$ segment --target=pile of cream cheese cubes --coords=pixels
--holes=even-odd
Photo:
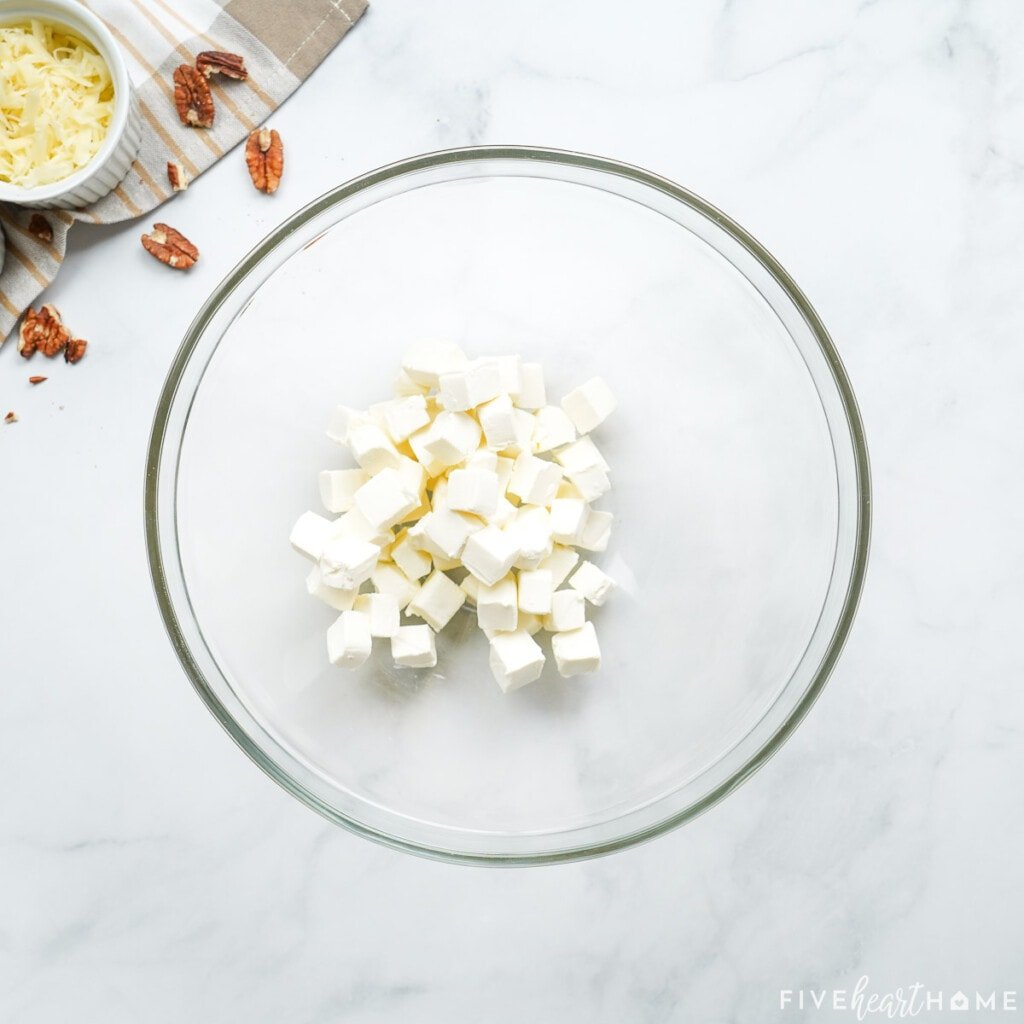
[[[606,573],[582,556],[607,550],[613,515],[591,506],[610,490],[609,467],[590,435],[617,406],[612,392],[602,378],[594,378],[567,394],[558,406],[547,404],[543,367],[510,355],[470,360],[456,344],[430,342],[407,353],[394,386],[396,397],[361,412],[339,406],[326,433],[350,451],[358,468],[323,470],[319,478],[322,501],[332,519],[309,510],[298,519],[290,536],[292,547],[315,563],[307,579],[307,591],[342,613],[327,631],[328,657],[333,664],[355,668],[369,657],[373,638],[387,638],[396,665],[426,669],[437,664],[435,637],[467,603],[489,641],[491,672],[506,693],[539,678],[546,659],[534,636],[543,629],[551,633],[551,650],[562,677],[598,670],[602,657],[593,623],[586,620],[586,603],[602,606],[616,585]]]

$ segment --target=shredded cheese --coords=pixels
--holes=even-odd
[[[86,165],[99,151],[111,122],[114,106],[114,88],[109,68],[93,46],[63,26],[34,20],[0,26],[0,182],[27,188],[51,184],[64,179]]]

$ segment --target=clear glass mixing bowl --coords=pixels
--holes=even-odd
[[[533,148],[477,148],[419,156],[365,175],[317,199],[271,234],[221,284],[197,317],[174,360],[157,412],[149,452],[146,500],[148,550],[160,608],[179,658],[197,691],[241,748],[273,779],[330,820],[395,847],[452,861],[531,864],[599,854],[654,836],[695,816],[738,786],[778,748],[819,694],[849,631],[864,576],[869,534],[869,472],[862,426],[848,379],[823,325],[798,288],[762,245],[707,202],[661,177],[611,160]],[[595,617],[605,658],[600,674],[563,681],[553,670],[527,688],[504,696],[488,674],[485,641],[467,609],[440,638],[436,671],[395,670],[385,641],[355,673],[328,665],[323,633],[335,614],[305,593],[306,566],[287,544],[290,527],[301,511],[318,508],[317,471],[345,463],[323,430],[335,403],[363,407],[385,398],[405,347],[429,338],[453,339],[476,354],[515,353],[543,362],[553,396],[599,373],[612,383],[621,404],[599,438],[613,470],[614,541],[602,563],[621,586]]]

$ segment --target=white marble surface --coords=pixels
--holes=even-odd
[[[1024,190],[1024,8],[1013,0],[791,0],[695,0],[692,4],[528,1],[511,8],[465,0],[378,0],[361,25],[274,120],[289,144],[288,177],[273,201],[252,193],[236,153],[176,202],[174,219],[202,241],[202,267],[173,282],[138,247],[139,225],[76,231],[72,255],[52,294],[93,346],[86,361],[31,391],[13,344],[0,351],[0,406],[17,409],[21,422],[1,429],[3,638],[0,655],[0,1021],[204,1022],[455,1021],[687,1022],[800,1020],[799,1011],[779,1009],[779,989],[850,988],[865,974],[878,992],[919,982],[933,990],[1024,990],[1020,879],[1024,696],[1018,632],[1024,598],[1020,497]],[[233,747],[187,685],[164,635],[147,578],[141,515],[144,454],[153,410],[169,360],[199,303],[236,260],[280,219],[339,180],[413,152],[480,142],[536,143],[603,153],[658,170],[707,196],[763,239],[801,283],[831,329],[855,383],[869,432],[877,497],[873,558],[861,613],[845,655],[818,705],[780,754],[739,792],[689,827],[648,845],[598,862],[521,872],[447,867],[380,849],[326,824],[271,783]],[[851,1013],[821,1010],[807,1020],[855,1020]],[[1013,1012],[983,1012],[977,1019],[1014,1019]]]

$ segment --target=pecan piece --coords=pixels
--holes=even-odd
[[[181,163],[170,161],[167,164],[167,177],[173,191],[175,192],[184,191],[188,186],[190,182],[190,177]]]
[[[81,360],[86,353],[88,343],[85,339],[75,338],[68,341],[64,351],[65,363],[74,364]]]
[[[212,126],[214,121],[214,102],[207,79],[194,68],[188,65],[180,65],[173,74],[175,103],[180,120],[185,126],[208,128]]]
[[[37,385],[49,379],[45,376],[39,375],[33,375],[28,378],[29,383],[33,385]],[[65,352],[67,351],[65,348]]]
[[[30,307],[27,311],[20,327],[18,350],[23,357],[30,358],[37,349],[50,358],[58,354],[66,345],[70,337],[69,333],[63,325],[59,311],[52,304],[46,304],[37,311]]]
[[[28,228],[29,233],[43,243],[48,245],[53,239],[53,232],[52,227],[47,219],[38,213],[33,213],[29,221]]]
[[[175,269],[186,270],[195,264],[199,257],[199,249],[178,231],[163,223],[156,223],[151,233],[142,235],[141,240],[145,249],[159,261]]]
[[[280,183],[284,162],[283,146],[278,131],[262,128],[251,132],[246,145],[245,156],[250,176],[256,189],[269,194],[276,191]]]
[[[203,51],[196,56],[195,66],[198,72],[208,79],[215,74],[220,74],[236,80],[246,80],[248,75],[243,56],[221,51]]]
[[[18,418],[15,412],[13,410],[7,412],[4,418],[5,424],[11,424],[17,422]]]

